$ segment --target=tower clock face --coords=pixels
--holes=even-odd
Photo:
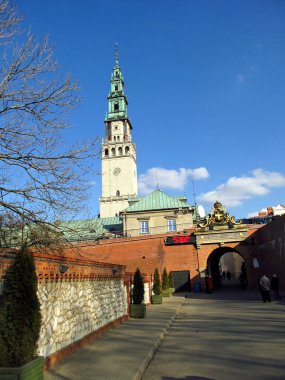
[[[120,174],[121,170],[121,169],[117,167],[117,169],[116,167],[113,171],[113,175],[114,175],[116,176]]]

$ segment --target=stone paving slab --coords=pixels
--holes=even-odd
[[[43,380],[89,380],[93,379],[100,380],[139,380],[164,337],[169,327],[178,313],[185,299],[184,294],[176,296],[176,294],[169,298],[164,298],[163,305],[152,305],[147,308],[147,317],[143,319],[131,319],[118,327],[111,330],[90,344],[78,350],[51,369],[45,372]]]

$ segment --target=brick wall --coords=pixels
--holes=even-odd
[[[133,274],[138,267],[144,275],[152,276],[156,267],[161,274],[165,266],[168,271],[190,271],[191,286],[196,281],[200,279],[199,270],[206,268],[208,259],[214,250],[221,248],[221,244],[204,244],[198,249],[194,244],[176,245],[165,245],[165,239],[167,235],[159,235],[101,240],[97,242],[84,242],[65,249],[63,253],[67,257],[75,259],[79,256],[87,260],[91,259],[103,263],[122,264],[126,266],[126,271]],[[254,233],[256,229],[248,230],[249,242],[243,243],[227,243],[226,245],[230,250],[234,250],[241,253],[248,265],[250,266],[251,254],[249,245],[251,244],[250,235]],[[188,234],[192,233],[189,230]]]
[[[156,266],[161,274],[165,266],[168,271],[190,270],[191,279],[197,275],[198,264],[196,248],[192,245],[168,246],[164,244],[165,235],[154,235],[156,236],[102,240],[94,243],[90,242],[76,245],[73,249],[69,249],[65,252],[65,256],[76,257],[78,251],[87,259],[91,259],[104,263],[122,264],[126,266],[126,271],[133,274],[138,267],[143,274],[150,276],[154,272]]]
[[[261,268],[255,271],[259,274],[263,272],[271,277],[273,273],[277,274],[280,280],[280,288],[285,290],[285,215],[283,215],[273,219],[271,222],[265,225],[261,228],[252,236],[254,245],[254,255],[257,259]]]

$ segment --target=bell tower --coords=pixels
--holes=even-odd
[[[116,44],[115,53],[115,65],[110,79],[111,87],[108,97],[108,112],[105,117],[105,124],[106,132],[105,139],[101,146],[102,175],[102,196],[99,200],[100,206],[100,216],[101,218],[118,216],[120,212],[129,206],[128,201],[129,197],[136,197],[138,191],[137,180],[136,147],[132,140],[132,126],[127,114],[128,101],[124,91],[124,81],[118,60],[118,48]]]

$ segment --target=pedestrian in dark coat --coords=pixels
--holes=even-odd
[[[279,279],[277,275],[275,274],[273,274],[271,280],[271,288],[274,293],[274,296],[276,300],[280,300],[281,298],[279,291]]]

